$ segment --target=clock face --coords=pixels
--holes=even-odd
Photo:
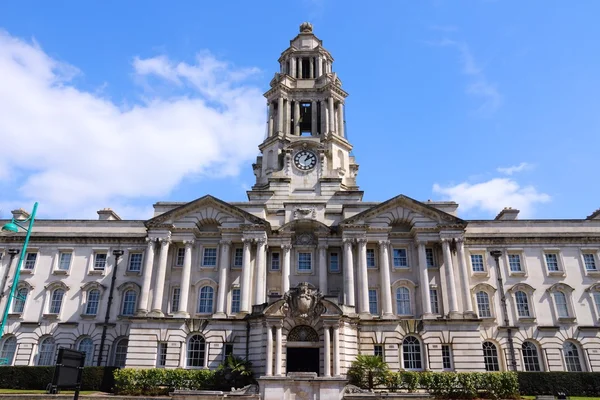
[[[314,168],[317,162],[317,158],[316,154],[310,151],[306,150],[302,150],[295,154],[294,161],[297,168],[301,170],[306,171]]]

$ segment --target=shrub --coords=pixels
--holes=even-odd
[[[600,373],[586,372],[518,372],[518,378],[521,395],[555,395],[560,392],[564,392],[567,396],[600,396]]]
[[[347,375],[351,384],[371,390],[376,386],[383,385],[386,383],[386,378],[389,370],[387,365],[380,356],[366,355],[358,355],[348,371]]]
[[[242,358],[236,357],[230,354],[222,364],[218,368],[215,372],[214,381],[214,388],[218,390],[228,391],[233,387],[237,389],[256,382],[253,376],[252,369],[252,363]]]
[[[54,373],[54,366],[2,366],[0,369],[0,388],[5,389],[45,390],[52,381]],[[111,367],[85,367],[83,371],[82,380],[82,390],[94,390],[111,391],[113,384],[113,372],[115,368]]]

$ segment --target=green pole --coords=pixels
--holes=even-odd
[[[29,221],[29,227],[25,228],[19,224],[14,219],[11,221],[27,231],[17,266],[15,271],[10,293],[7,299],[4,310],[2,320],[0,324],[0,340],[4,335],[4,331],[10,309],[19,281],[22,264],[26,254],[26,250],[28,245],[33,226],[38,205],[37,201],[33,207],[31,216],[23,222]],[[0,365],[6,364],[6,359],[0,359]]]

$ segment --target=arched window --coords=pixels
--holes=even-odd
[[[15,336],[7,336],[4,340],[0,349],[0,366],[2,365],[11,366],[13,362],[16,351],[17,341]]]
[[[113,366],[121,368],[125,367],[127,354],[128,344],[128,339],[124,338],[116,342],[115,347],[114,345]]]
[[[49,310],[50,315],[51,314],[60,314],[61,309],[65,291],[64,289],[58,288],[59,289],[55,289],[52,293]]]
[[[565,361],[566,361],[567,371],[572,372],[583,372],[582,364],[578,347],[576,344],[566,341],[563,346]]]
[[[205,345],[206,347],[205,339],[200,335],[197,334],[190,337],[188,341],[187,352],[187,361],[186,365],[189,367],[203,367],[205,359]]]
[[[412,315],[411,308],[410,292],[408,288],[404,287],[400,287],[396,289],[396,299],[397,315]]]
[[[526,317],[526,318],[531,316],[529,304],[528,299],[528,297],[526,293],[522,291],[518,291],[516,292],[515,293],[515,298],[518,315],[520,317]]]
[[[479,317],[482,318],[490,318],[492,317],[490,304],[489,297],[487,293],[483,291],[479,291],[476,295],[477,304]]]
[[[87,292],[87,298],[85,312],[86,315],[96,315],[98,311],[99,302],[100,298],[100,291],[97,289],[92,289]]]
[[[416,337],[412,336],[407,336],[403,341],[402,347],[403,355],[403,361],[404,369],[411,370],[422,370],[422,354],[420,341]]]
[[[500,365],[499,361],[497,348],[495,344],[491,342],[487,341],[483,343],[484,362],[486,371],[500,371]]]
[[[530,372],[541,371],[540,362],[537,348],[535,344],[531,342],[527,341],[522,343],[522,352],[525,371]]]
[[[122,311],[122,315],[127,316],[133,316],[136,308],[137,297],[137,293],[134,289],[130,289],[124,292],[123,298]]]
[[[78,351],[85,353],[85,366],[91,366],[93,365],[94,345],[92,339],[88,337],[86,337],[79,342],[78,347]]]
[[[52,337],[46,337],[39,343],[38,360],[38,366],[50,366],[54,364],[55,352],[56,348],[55,341]]]
[[[568,318],[569,316],[569,312],[566,295],[562,291],[558,291],[554,293],[554,298],[556,306],[557,314],[559,318]]]
[[[22,287],[17,290],[13,298],[12,312],[15,313],[19,313],[17,314],[23,313],[29,289],[25,287]]]
[[[213,312],[213,297],[214,289],[210,286],[205,286],[200,289],[198,307],[198,314],[209,314]]]

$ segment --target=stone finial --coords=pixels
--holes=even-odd
[[[495,220],[516,220],[520,211],[518,209],[514,209],[510,207],[505,207],[495,218]]]
[[[300,33],[312,33],[313,31],[313,27],[311,23],[307,22],[303,22],[300,26]]]
[[[105,208],[101,210],[98,210],[97,212],[99,216],[99,220],[121,220],[120,216],[113,211],[113,210],[109,208]]]

